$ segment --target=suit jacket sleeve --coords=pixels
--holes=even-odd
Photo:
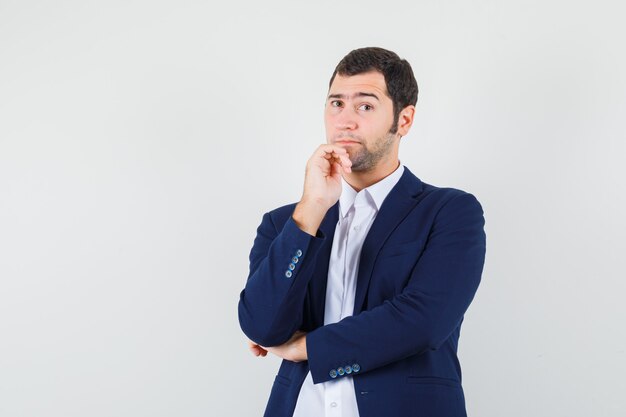
[[[286,342],[301,325],[307,287],[313,273],[316,256],[325,238],[320,230],[316,236],[312,236],[301,230],[290,215],[281,230],[277,230],[272,219],[272,213],[266,213],[257,231],[257,235],[250,253],[250,271],[245,287],[241,293],[238,308],[239,322],[244,333],[253,341],[263,346],[275,346]]]
[[[443,205],[436,216],[425,248],[415,267],[405,288],[398,295],[371,309],[354,316],[347,317],[339,322],[321,327],[307,334],[306,341],[309,365],[314,383],[320,383],[331,379],[330,370],[357,363],[360,374],[430,349],[437,349],[459,325],[465,312],[473,298],[481,277],[486,247],[485,240],[483,211],[479,203],[473,195],[465,193],[456,196]]]

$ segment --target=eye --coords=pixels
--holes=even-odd
[[[334,100],[330,102],[331,107],[341,107],[343,103],[341,101],[337,100]]]
[[[364,111],[369,111],[373,109],[373,107],[371,105],[367,104],[361,104],[363,105],[359,106],[359,109],[366,110]]]

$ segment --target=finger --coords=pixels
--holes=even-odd
[[[249,349],[253,355],[258,356],[259,352],[259,351],[256,346],[250,346]]]
[[[253,353],[254,355],[258,357],[259,356],[266,356],[267,353],[268,352],[262,349],[257,346],[257,347],[254,348]]]
[[[328,162],[332,163],[330,164],[338,163],[340,166],[339,172],[345,171],[346,172],[351,172],[351,167],[352,163],[347,155],[341,155],[334,159]]]
[[[340,159],[344,156],[347,157],[347,154],[343,154],[332,151],[333,152],[328,152],[323,155],[324,158],[328,160],[335,159]]]
[[[348,156],[346,155],[342,155],[341,160],[342,163],[341,164],[346,170],[346,172],[350,172],[351,170],[352,163]]]
[[[251,353],[255,355],[256,356],[260,356],[258,355],[265,356],[267,353],[267,351],[254,342],[250,340],[248,340],[249,350],[250,348]]]
[[[346,162],[350,162],[349,155],[347,151],[344,149],[342,148],[340,149],[344,152],[340,152],[334,151],[329,154],[332,155],[333,158],[341,160]]]
[[[327,154],[332,154],[333,152],[337,154],[343,154],[347,153],[346,149],[343,148],[335,145],[331,145],[328,144],[319,146],[315,154],[319,156],[324,156]]]
[[[329,153],[324,155],[324,158],[331,164],[337,162],[343,167],[346,172],[350,172],[350,170],[346,170],[345,167],[351,167],[352,163],[347,154],[338,154],[334,152],[333,153]]]
[[[325,162],[328,164],[320,165],[320,167],[326,172],[330,172],[331,176],[333,171],[334,170],[338,169],[333,166],[337,163],[340,167],[337,172],[339,172],[343,171],[343,167],[345,163],[344,160],[337,155],[333,156],[329,153],[327,158],[326,156]]]
[[[336,180],[339,180],[341,177],[342,167],[340,163],[336,162],[335,161],[332,165],[332,169],[331,174],[332,177],[336,177]]]

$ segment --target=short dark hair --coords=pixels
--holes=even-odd
[[[410,64],[405,60],[400,58],[396,53],[379,47],[367,47],[353,50],[344,57],[338,64],[334,71],[329,83],[329,89],[332,84],[336,75],[351,76],[375,70],[383,74],[385,80],[387,91],[392,101],[393,105],[394,120],[391,133],[396,133],[398,125],[399,115],[402,109],[409,105],[414,105],[417,103],[418,89],[417,83]]]

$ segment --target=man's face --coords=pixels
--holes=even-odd
[[[393,104],[387,93],[384,77],[381,72],[374,71],[351,76],[336,75],[330,88],[325,108],[325,122],[327,142],[344,147],[348,152],[352,165],[352,172],[369,171],[375,168],[379,161],[394,151],[397,153],[397,143],[399,136],[391,133],[393,122]]]

